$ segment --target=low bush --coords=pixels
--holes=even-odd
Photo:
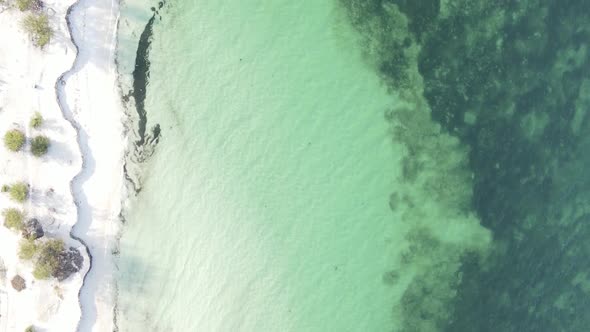
[[[33,273],[34,277],[38,279],[46,279],[55,274],[60,266],[59,257],[65,249],[64,241],[56,239],[52,239],[44,242],[39,247],[38,252],[38,256],[35,267]]]
[[[43,119],[42,115],[38,112],[36,112],[31,119],[29,125],[33,128],[39,128],[43,123]]]
[[[53,31],[49,25],[49,21],[47,15],[43,14],[28,14],[22,22],[22,25],[24,29],[29,35],[36,46],[42,48],[49,43],[53,35]]]
[[[21,11],[36,9],[40,8],[40,2],[37,0],[16,0],[16,4],[17,8]]]
[[[15,129],[14,129],[7,131],[4,137],[4,143],[7,149],[11,151],[16,152],[21,150],[25,142],[25,136],[23,132],[19,130]]]
[[[19,245],[19,250],[18,254],[19,258],[23,259],[24,260],[30,260],[34,257],[36,253],[38,248],[37,245],[34,240],[32,240],[22,239]]]
[[[11,199],[17,202],[22,203],[28,198],[28,194],[29,188],[27,184],[23,182],[18,182],[9,187],[9,188],[8,192]]]
[[[35,332],[34,326],[30,325],[32,326],[28,326],[25,330],[25,332]]]
[[[49,139],[45,136],[40,135],[35,137],[31,140],[31,150],[33,155],[37,157],[40,157],[46,154],[48,150],[50,143]]]
[[[33,276],[37,279],[41,280],[48,279],[51,275],[51,270],[49,266],[49,265],[38,262],[33,271]]]
[[[17,230],[22,230],[24,226],[23,219],[24,221],[24,216],[23,212],[17,209],[13,208],[8,208],[3,211],[4,221],[4,226],[10,229]]]

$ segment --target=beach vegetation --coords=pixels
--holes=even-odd
[[[25,136],[23,132],[17,129],[13,129],[6,132],[6,133],[4,137],[4,142],[7,149],[14,152],[20,151],[25,143]]]
[[[42,280],[47,279],[51,276],[51,272],[50,268],[48,264],[43,264],[39,262],[37,262],[37,264],[34,269],[33,272],[33,276],[37,279]]]
[[[36,46],[42,48],[49,43],[50,40],[53,35],[53,31],[49,25],[49,21],[47,15],[43,14],[33,14],[31,13],[26,16],[22,22],[22,25],[24,29],[29,35]]]
[[[2,185],[1,189],[2,190],[0,191],[5,193],[9,191],[10,187],[11,186],[9,186],[5,184],[6,185]]]
[[[35,332],[35,329],[33,325],[28,326],[25,330],[25,332]]]
[[[21,211],[15,208],[8,208],[3,211],[4,221],[4,226],[10,229],[17,230],[22,230],[24,226],[24,213]]]
[[[46,279],[56,274],[60,266],[60,262],[59,257],[63,253],[65,249],[65,245],[63,241],[58,239],[53,239],[46,241],[39,246],[38,252],[38,256],[33,273],[34,277],[38,279]]]
[[[20,259],[26,260],[30,260],[34,257],[37,252],[38,247],[34,240],[26,239],[20,240],[18,255]]]
[[[38,112],[35,112],[35,113],[31,119],[30,122],[30,127],[33,128],[39,128],[43,123],[43,119],[42,115]]]
[[[40,157],[46,154],[48,150],[50,143],[49,139],[45,136],[40,135],[35,137],[31,140],[31,150],[33,155],[37,157]]]
[[[24,11],[36,9],[40,9],[41,5],[40,1],[36,0],[16,0],[16,5],[17,7],[20,11]]]
[[[8,192],[11,199],[17,202],[22,203],[28,198],[28,194],[29,188],[27,184],[23,182],[17,182],[10,186]]]

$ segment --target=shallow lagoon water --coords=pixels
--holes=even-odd
[[[166,7],[154,27],[154,38],[150,53],[151,69],[146,105],[150,123],[160,123],[163,135],[154,157],[145,165],[144,186],[130,210],[126,229],[121,240],[119,325],[122,331],[375,331],[391,329],[393,299],[391,288],[383,282],[383,275],[393,263],[399,238],[388,202],[397,164],[384,112],[392,99],[362,58],[352,29],[342,22],[344,13],[332,2],[242,0],[179,2]]]
[[[144,188],[126,211],[127,223],[121,242],[118,322],[122,331],[450,331],[583,331],[588,325],[588,220],[588,125],[590,61],[588,57],[590,6],[584,1],[419,1],[343,0],[327,2],[227,1],[212,3],[201,1],[165,4],[157,17],[150,57],[152,62],[146,104],[150,126],[161,124],[162,138],[153,157],[142,165]],[[120,60],[131,59],[139,34],[130,34],[133,44],[121,43]],[[127,3],[123,18],[135,15],[134,7]]]

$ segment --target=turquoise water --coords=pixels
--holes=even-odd
[[[155,20],[147,101],[148,128],[160,124],[163,135],[154,155],[140,166],[143,188],[124,212],[127,222],[121,239],[118,312],[117,321],[121,331],[272,331],[521,332],[586,331],[588,326],[590,229],[589,131],[590,87],[590,3],[582,1],[534,0],[508,2],[473,1],[337,0],[331,1],[195,0],[165,4]],[[140,32],[128,22],[147,22],[149,5],[125,3],[120,33],[119,67],[128,82]]]
[[[298,1],[227,0],[174,3],[162,10],[162,20],[156,23],[151,53],[151,80],[146,103],[149,121],[162,125],[162,139],[157,151],[144,170],[144,187],[128,213],[128,224],[121,240],[121,262],[119,327],[124,331],[383,331],[392,329],[393,288],[383,282],[383,274],[393,266],[400,241],[399,226],[389,208],[389,199],[398,164],[384,113],[393,100],[361,57],[354,31],[345,23],[343,11],[332,2]]]

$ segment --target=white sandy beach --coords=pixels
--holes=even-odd
[[[85,260],[83,270],[61,283],[54,279],[36,281],[32,275],[32,264],[17,260],[17,247],[21,235],[0,226],[0,256],[6,268],[5,276],[0,281],[0,331],[22,331],[30,324],[43,331],[112,331],[114,297],[112,252],[118,230],[118,217],[123,186],[123,155],[125,144],[123,136],[123,115],[117,90],[114,57],[116,24],[118,12],[117,4],[108,0],[90,2],[83,0],[76,4],[71,16],[73,36],[80,47],[80,54],[74,64],[77,49],[71,42],[65,19],[67,10],[73,1],[43,1],[55,34],[50,43],[42,50],[36,49],[19,24],[25,14],[16,9],[3,9],[0,15],[0,129],[2,136],[9,129],[18,128],[26,132],[28,137],[38,133],[48,136],[52,143],[47,156],[37,159],[28,152],[29,147],[18,153],[9,152],[2,144],[0,151],[0,185],[23,180],[31,185],[30,199],[22,206],[9,200],[6,194],[0,195],[0,210],[10,207],[23,207],[28,217],[38,218],[48,235],[62,239],[82,252]],[[63,96],[64,105],[63,114],[57,102],[55,85],[58,77],[71,68],[73,63],[73,69],[64,77]],[[93,260],[93,266],[78,297],[90,261],[82,244],[68,236],[73,226],[73,234],[88,244]],[[18,293],[10,285],[10,281],[17,273],[26,279],[26,289]],[[39,129],[30,129],[28,123],[31,116],[38,110],[46,120]]]

